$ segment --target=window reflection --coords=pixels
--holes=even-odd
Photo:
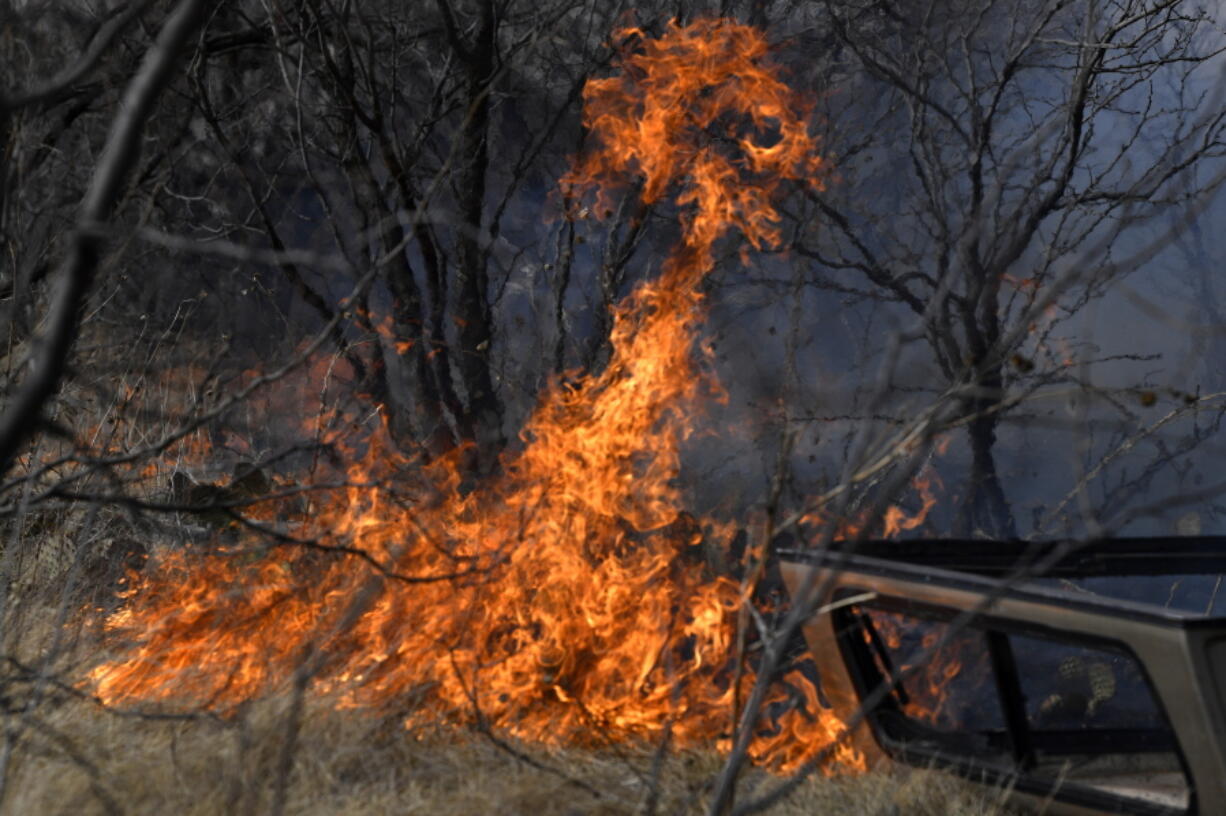
[[[939,612],[904,611],[887,604],[852,607],[844,616],[845,634],[858,663],[865,694],[886,683],[890,693],[869,718],[885,743],[922,761],[924,756],[1001,769],[1046,789],[1081,790],[1121,800],[1149,803],[1176,813],[1187,811],[1191,793],[1171,733],[1138,662],[1129,654],[1106,646],[998,630],[989,626],[959,627]]]

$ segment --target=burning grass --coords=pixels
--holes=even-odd
[[[106,708],[64,684],[104,649],[91,628],[57,626],[67,606],[30,600],[9,606],[9,614],[22,621],[19,637],[11,628],[5,652],[17,658],[0,669],[0,688],[5,689],[0,740],[0,812],[52,814],[393,814],[527,814],[537,816],[704,814],[724,757],[715,750],[685,749],[660,752],[658,743],[618,741],[609,734],[592,733],[593,748],[553,747],[418,717],[408,703],[384,710],[343,708],[331,697],[280,692],[237,707],[226,717],[200,713],[170,717]],[[770,809],[771,814],[873,816],[1011,816],[1002,791],[982,788],[940,772],[893,768],[849,775],[810,778],[789,798]],[[741,785],[743,799],[778,781],[769,771],[758,768],[745,771]],[[35,682],[14,682],[16,664],[38,669]],[[53,598],[54,586],[44,586],[43,598]],[[421,723],[405,729],[405,718]]]
[[[716,753],[689,751],[672,755],[653,773],[653,751],[626,747],[614,751],[555,750],[515,743],[512,753],[471,732],[433,729],[405,730],[398,721],[309,702],[284,784],[285,814],[530,814],[534,816],[644,814],[654,793],[659,814],[700,814],[706,803],[706,789],[722,761]],[[42,727],[25,729],[11,760],[3,804],[12,813],[242,814],[271,812],[277,799],[292,700],[281,696],[247,708],[231,722],[204,719],[172,721],[119,717],[86,702],[67,702],[42,718]],[[922,816],[984,816],[1004,813],[998,792],[976,788],[941,773],[891,771],[834,779],[812,779],[771,814],[890,814]],[[766,779],[764,772],[746,779],[746,787]]]

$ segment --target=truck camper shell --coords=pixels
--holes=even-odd
[[[817,664],[823,698],[845,722],[857,722],[850,738],[874,762],[942,767],[981,783],[1011,788],[1014,796],[1059,814],[1226,814],[1226,539],[1173,537],[1082,542],[999,542],[976,540],[871,541],[825,551],[781,549],[780,574],[795,599],[806,585],[817,588],[819,613],[805,623],[804,636]]]

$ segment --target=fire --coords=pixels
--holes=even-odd
[[[410,728],[428,721],[479,722],[525,739],[555,743],[658,738],[667,730],[680,745],[710,744],[727,737],[731,724],[734,631],[742,589],[692,555],[696,543],[729,535],[727,527],[686,516],[677,484],[681,448],[701,400],[720,391],[695,350],[704,307],[698,284],[712,268],[716,243],[738,231],[749,247],[769,247],[780,237],[773,199],[788,178],[818,186],[822,164],[800,100],[771,70],[762,33],[731,21],[705,20],[684,27],[673,24],[659,40],[627,28],[619,74],[588,83],[584,119],[597,144],[562,181],[578,199],[594,200],[597,213],[610,209],[615,193],[637,179],[647,204],[672,196],[680,212],[680,242],[656,279],[640,284],[613,313],[611,360],[601,372],[552,385],[523,429],[519,450],[506,455],[499,474],[474,490],[462,489],[457,457],[424,465],[402,458],[379,431],[356,444],[348,487],[319,494],[293,533],[302,543],[248,553],[170,554],[138,576],[106,626],[131,644],[119,657],[94,669],[90,679],[99,696],[109,702],[190,700],[219,711],[271,690],[308,666],[316,689],[353,706],[403,705]],[[755,758],[779,768],[793,767],[829,744],[841,729],[806,679],[791,679],[803,699],[773,722],[763,722]],[[863,757],[845,747],[836,756],[845,767],[862,767]]]
[[[868,614],[875,636],[888,652],[891,665],[877,664],[884,678],[899,682],[899,701],[902,712],[910,718],[942,730],[963,729],[967,704],[983,700],[985,691],[989,693],[993,674],[990,667],[991,658],[980,637],[971,632],[949,638],[942,644],[942,636],[948,634],[944,625],[879,610],[870,610]],[[873,648],[873,636],[867,628],[862,630],[863,639]]]

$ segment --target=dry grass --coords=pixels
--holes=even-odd
[[[0,814],[274,814],[280,788],[286,814],[525,814],[535,816],[702,814],[722,759],[715,751],[672,753],[655,769],[654,746],[620,746],[615,750],[554,750],[523,744],[499,744],[475,731],[441,727],[411,731],[403,726],[403,714],[377,714],[360,710],[338,710],[323,699],[307,699],[297,719],[289,694],[251,704],[233,718],[158,719],[113,712],[47,682],[27,682],[18,666],[38,666],[45,675],[67,681],[78,677],[107,650],[89,627],[57,627],[58,621],[75,619],[80,606],[57,593],[63,582],[56,582],[4,605],[2,657],[11,654],[19,664],[0,663]],[[771,814],[871,816],[1004,816],[1000,792],[966,783],[941,772],[894,770],[831,779],[813,778]],[[774,782],[764,771],[750,770],[744,777],[741,797]]]
[[[89,592],[66,585],[62,569],[19,592],[15,581],[0,609],[0,814],[275,814],[280,794],[285,814],[525,814],[535,816],[702,814],[723,758],[713,751],[672,753],[656,768],[654,746],[619,746],[615,751],[557,750],[519,744],[499,744],[477,732],[442,727],[413,731],[404,728],[402,715],[376,715],[367,711],[337,710],[325,700],[308,699],[298,719],[290,695],[254,703],[232,718],[159,719],[112,712],[41,679],[31,683],[20,667],[38,667],[43,676],[71,682],[106,651],[90,627],[57,625],[77,618]],[[894,769],[857,776],[811,779],[770,813],[854,816],[975,816],[1005,813],[1000,792],[975,786],[942,773]],[[774,782],[764,771],[750,770],[742,783],[742,798]]]
[[[93,564],[114,561],[122,573],[125,540],[146,538],[123,513],[71,504],[19,516],[0,532],[11,562],[0,567],[0,814],[262,814],[275,812],[281,793],[285,814],[527,814],[531,816],[702,814],[722,759],[716,752],[672,753],[656,768],[653,746],[603,751],[549,750],[538,746],[500,745],[476,732],[446,728],[412,732],[403,727],[403,717],[336,709],[322,700],[308,701],[295,733],[292,700],[287,696],[254,704],[233,718],[154,719],[108,712],[91,701],[56,692],[52,685],[28,682],[1,660],[8,655],[66,681],[81,677],[103,648],[85,629],[56,630],[56,623],[113,591],[115,575],[97,576]],[[899,770],[809,781],[771,814],[863,816],[973,816],[1004,813],[998,792],[976,787],[941,773]],[[165,498],[169,470],[159,469],[127,486],[154,499]],[[762,771],[749,771],[742,786],[743,797],[773,781]]]
[[[358,711],[338,711],[319,703],[307,705],[285,790],[286,814],[530,814],[534,816],[644,814],[653,787],[650,750],[598,753],[515,746],[519,757],[475,733],[410,733],[394,718],[378,719]],[[169,721],[116,716],[84,701],[69,701],[39,715],[40,726],[20,729],[5,785],[3,809],[13,813],[255,814],[273,811],[292,706],[286,699],[258,703],[230,723],[213,720]],[[940,773],[892,771],[835,779],[813,779],[771,813],[963,816],[1002,813],[996,792],[976,788]],[[658,814],[702,813],[705,787],[720,765],[714,753],[686,753],[669,757],[658,774]],[[746,785],[767,781],[760,772],[753,772]],[[9,716],[10,733],[20,720]]]
[[[499,746],[481,734],[444,728],[410,732],[400,717],[334,709],[323,700],[307,702],[297,730],[290,697],[262,701],[227,721],[204,717],[172,720],[119,715],[23,675],[19,666],[2,662],[7,655],[67,682],[80,677],[102,648],[86,631],[55,628],[84,606],[110,596],[133,542],[186,538],[107,505],[48,502],[0,520],[0,814],[261,814],[275,812],[281,793],[286,814],[528,814],[532,816],[702,813],[722,759],[714,752],[673,753],[656,768],[652,746],[603,751],[553,750],[521,745]],[[65,465],[41,473],[35,464],[79,452],[103,454],[134,450],[170,434],[199,401],[195,385],[204,381],[202,351],[162,379],[119,358],[106,361],[104,387],[64,386],[56,418],[63,425],[87,429],[76,442],[48,437],[26,463],[32,495],[78,475],[84,466],[70,458]],[[963,816],[1002,813],[994,791],[976,788],[940,773],[892,771],[853,777],[811,780],[771,813],[894,816]],[[78,489],[103,489],[163,502],[168,495],[171,475],[198,462],[218,462],[217,450],[204,451],[205,435],[198,431],[170,450],[73,484]],[[749,771],[741,794],[771,781],[762,771]],[[253,427],[270,425],[254,407]],[[173,529],[173,516],[156,520]],[[115,568],[100,576],[97,564]]]

